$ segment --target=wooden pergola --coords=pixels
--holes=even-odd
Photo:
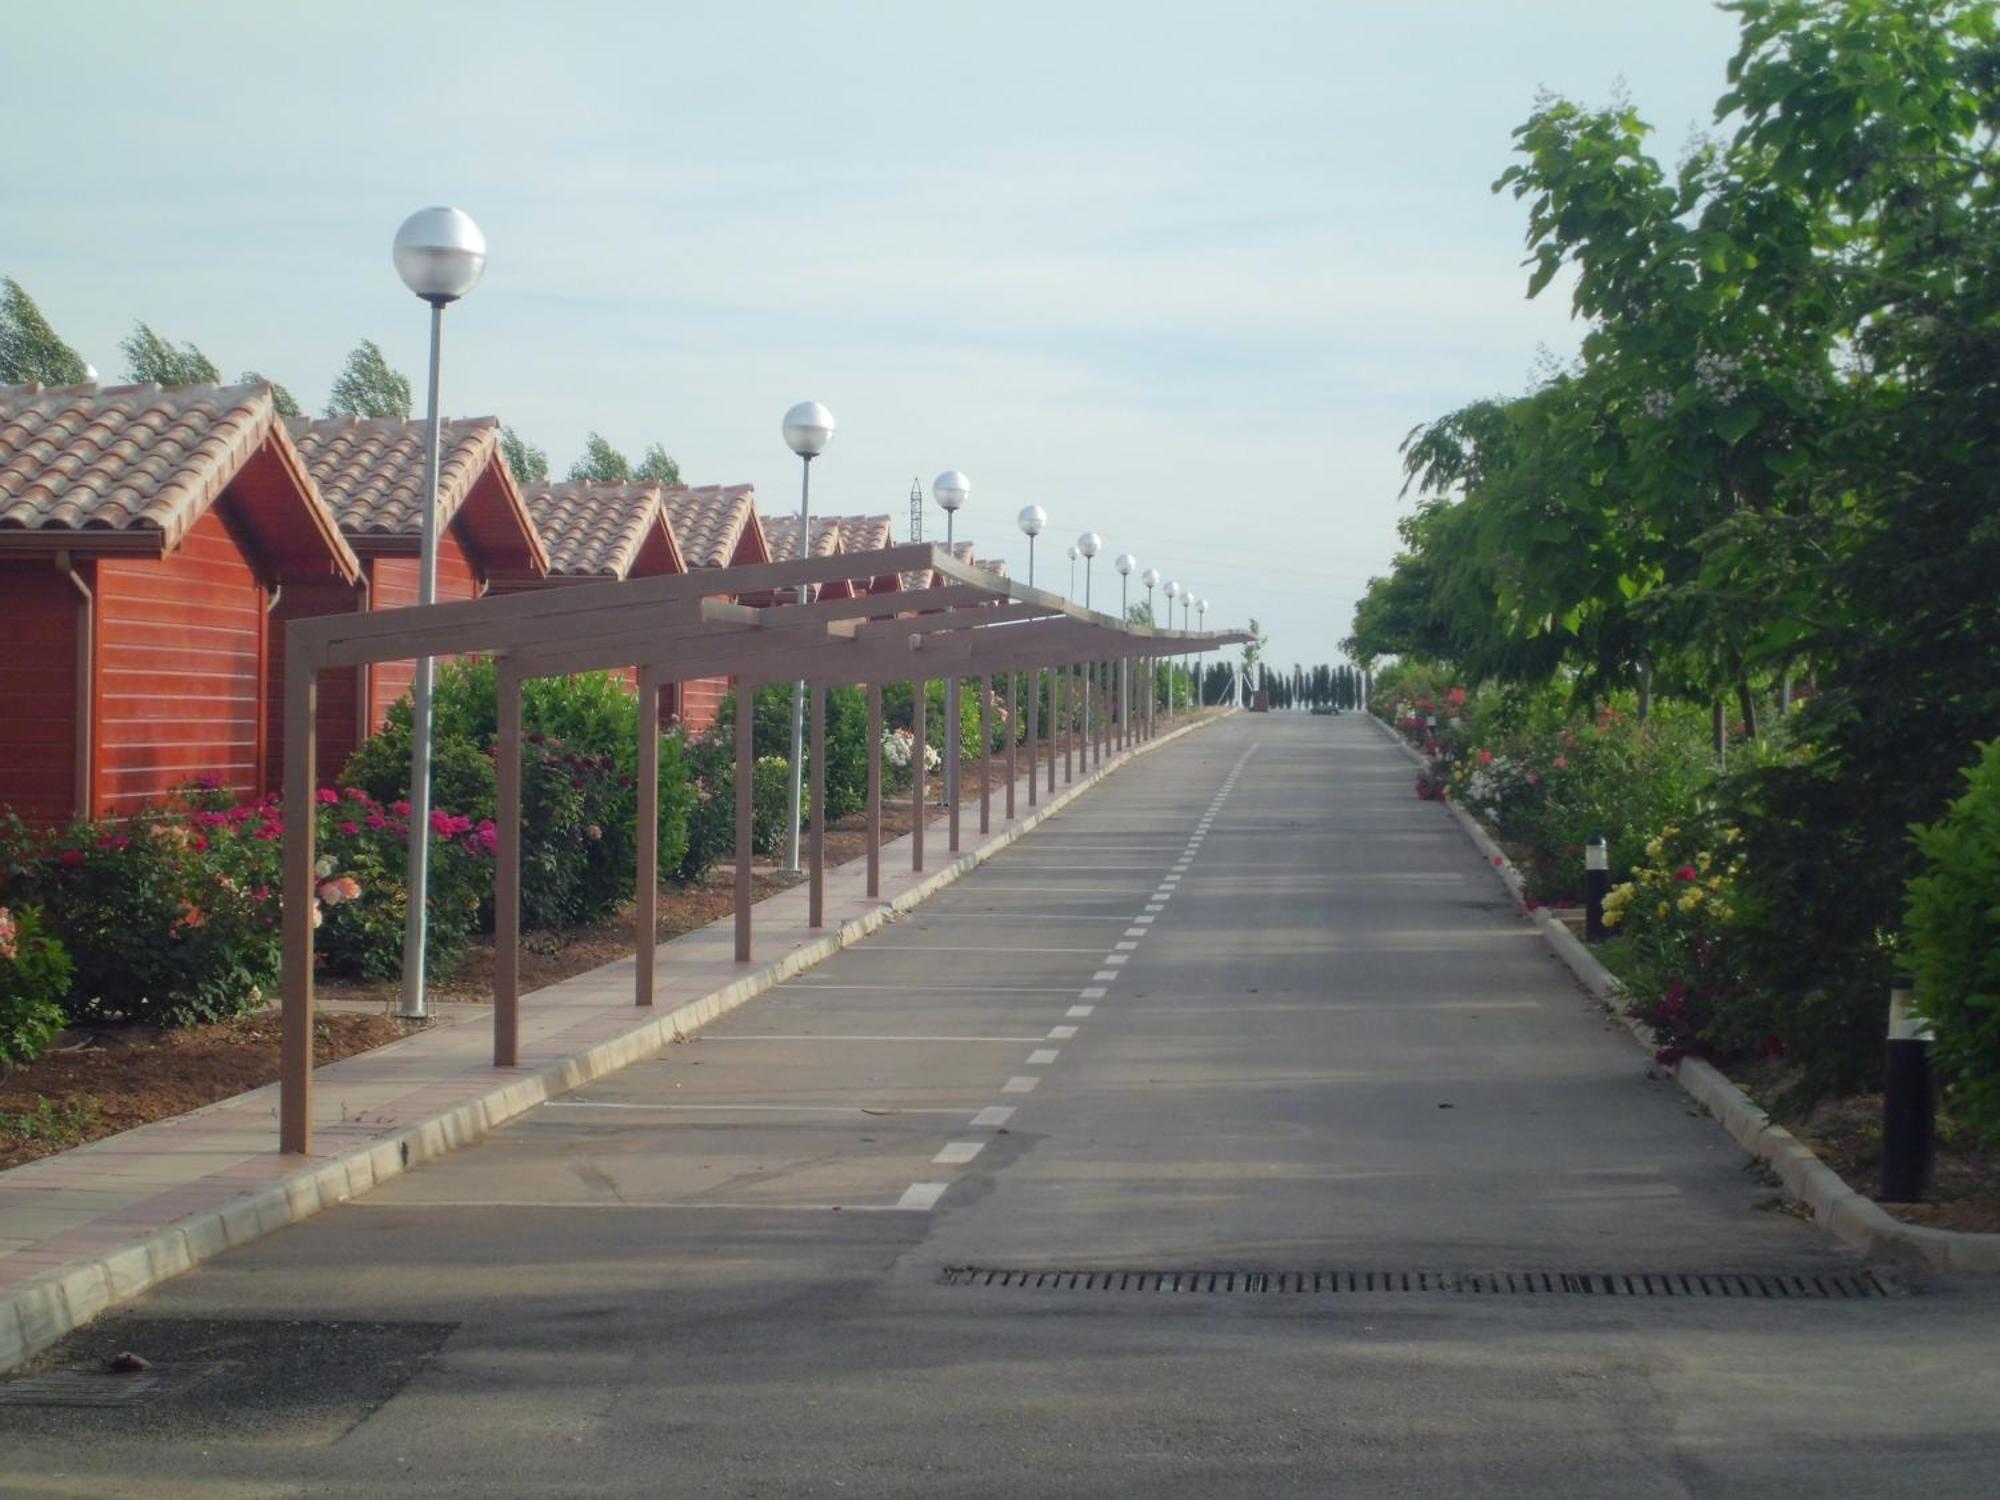
[[[868,689],[867,895],[880,897],[882,684],[914,682],[913,869],[923,869],[926,719],[923,683],[934,678],[983,678],[981,832],[990,827],[991,677],[1005,673],[1010,716],[1016,709],[1016,674],[1027,673],[1029,798],[1036,799],[1040,673],[1049,672],[1048,788],[1055,789],[1058,721],[1062,724],[1064,773],[1156,731],[1151,692],[1138,716],[1128,692],[1084,744],[1066,730],[1088,678],[1112,694],[1115,662],[1203,652],[1249,639],[1241,632],[1182,632],[1131,625],[959,560],[931,544],[910,544],[870,554],[847,554],[387,611],[296,620],[287,625],[284,721],[285,800],[280,1151],[307,1152],[311,1141],[317,676],[323,671],[428,656],[488,656],[498,667],[494,1067],[516,1066],[519,1036],[522,686],[527,679],[614,668],[636,668],[639,697],[635,1004],[653,1004],[658,880],[658,700],[662,683],[710,675],[735,678],[735,958],[750,962],[754,687],[804,678],[810,685],[809,922],[824,924],[824,705],[828,687],[863,683]],[[870,577],[932,569],[941,586],[923,591],[751,608],[714,595],[762,595],[848,579],[860,556]],[[1010,733],[1007,750],[1007,814],[1013,816],[1017,747]],[[959,846],[959,805],[949,808],[949,847]],[[960,738],[951,732],[944,751],[955,762]]]

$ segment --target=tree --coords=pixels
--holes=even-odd
[[[508,467],[518,482],[531,483],[546,482],[549,472],[548,458],[545,451],[522,438],[511,426],[502,426],[501,447]]]
[[[584,453],[572,466],[567,476],[570,481],[582,481],[604,483],[625,483],[633,477],[629,460],[598,433],[592,430],[587,437]]]
[[[12,277],[0,277],[0,383],[15,384],[36,383],[53,386],[77,384],[87,380],[86,361],[58,337],[30,296]]]
[[[291,418],[303,416],[302,408],[287,387],[253,370],[243,372],[238,381],[239,384],[264,384],[270,386],[275,408],[280,416]]]
[[[135,383],[155,383],[165,386],[221,384],[221,376],[216,366],[191,342],[177,346],[160,336],[142,320],[119,346],[128,363],[128,378]]]
[[[1246,679],[1262,680],[1260,662],[1267,639],[1262,632],[1256,619],[1252,617],[1248,620],[1247,631],[1249,638],[1243,645],[1242,672]]]
[[[658,482],[673,487],[682,483],[679,464],[667,453],[662,445],[655,443],[648,447],[639,465],[633,472],[633,477],[638,480]]]
[[[340,375],[333,384],[326,412],[329,417],[363,417],[408,420],[413,409],[410,381],[390,366],[378,345],[364,338],[350,353]]]

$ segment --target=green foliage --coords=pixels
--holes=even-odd
[[[350,353],[330,392],[326,415],[330,417],[358,417],[408,420],[413,404],[410,381],[390,366],[380,347],[370,340],[363,339]]]
[[[1881,1009],[1917,852],[1904,830],[1938,820],[1955,792],[1955,756],[1924,751],[2000,737],[2000,410],[2000,280],[1990,274],[2000,236],[1996,12],[1980,0],[1733,0],[1742,35],[1715,117],[1725,133],[1669,168],[1649,153],[1649,127],[1625,104],[1594,110],[1548,98],[1516,133],[1519,160],[1495,185],[1525,203],[1533,295],[1568,271],[1585,333],[1580,358],[1513,400],[1474,402],[1412,433],[1403,454],[1421,503],[1403,525],[1404,552],[1357,609],[1352,654],[1365,665],[1391,653],[1448,663],[1470,681],[1562,684],[1582,706],[1636,688],[1642,719],[1658,698],[1729,707],[1752,743],[1764,739],[1773,683],[1804,675],[1813,689],[1791,730],[1797,753],[1741,757],[1716,792],[1746,849],[1731,951],[1747,982],[1745,1032],[1782,1040],[1814,1093],[1866,1085],[1879,1075]]]
[[[316,807],[316,950],[327,972],[365,979],[389,979],[401,976],[408,905],[408,802],[377,802],[358,787],[321,791]],[[434,975],[448,974],[462,958],[492,887],[491,857],[497,848],[497,833],[490,819],[439,809],[432,811],[427,881],[426,970]]]
[[[32,1061],[62,1028],[65,1017],[63,1002],[68,994],[72,965],[66,950],[47,930],[36,907],[9,908],[0,905],[0,1067]]]
[[[502,426],[501,445],[507,466],[518,483],[537,483],[547,481],[549,473],[548,456],[544,450],[526,441],[510,426]]]
[[[302,408],[288,388],[254,370],[249,370],[240,375],[237,384],[265,384],[270,386],[275,409],[281,417],[295,418],[303,415]]]
[[[637,698],[610,672],[535,679],[523,684],[523,776],[522,923],[529,928],[569,927],[603,920],[631,895],[637,875]],[[477,822],[495,817],[498,786],[491,752],[497,741],[497,668],[484,659],[449,664],[440,670],[433,700],[433,796],[438,805],[461,810]],[[412,709],[408,698],[391,707],[384,729],[356,751],[343,774],[382,801],[407,799]],[[661,870],[673,870],[684,861],[695,797],[685,743],[677,733],[660,735],[658,855]],[[480,918],[491,927],[490,895]]]
[[[1937,1032],[1932,1054],[1947,1083],[1953,1113],[1991,1142],[2000,1143],[2000,739],[1985,744],[1978,761],[1964,772],[1967,790],[1936,823],[1916,830],[1916,841],[1924,859],[1923,872],[1910,882],[1908,900],[1910,955],[1919,1008]]]
[[[135,383],[157,383],[164,386],[222,383],[216,366],[191,342],[177,346],[160,336],[142,320],[119,346],[128,363],[128,378]]]
[[[668,454],[662,445],[655,443],[647,448],[639,464],[633,472],[634,479],[646,481],[655,481],[668,486],[676,486],[682,483],[681,472],[678,462]]]
[[[60,1148],[82,1144],[102,1115],[101,1101],[93,1097],[74,1099],[60,1104],[38,1093],[24,1109],[0,1111],[0,1135],[28,1142],[43,1143]]]
[[[1605,957],[1633,994],[1631,1011],[1652,1029],[1659,1041],[1658,1059],[1670,1064],[1687,1054],[1704,1055],[1726,1063],[1744,1057],[1755,1040],[1744,1032],[1746,995],[1736,960],[1736,887],[1744,868],[1739,829],[1717,826],[1711,819],[1704,825],[1665,824],[1606,897],[1604,921],[1617,940]],[[1762,1051],[1780,1050],[1774,1039],[1767,1039]]]
[[[584,452],[572,466],[567,475],[567,480],[604,483],[625,482],[633,477],[629,460],[597,432],[591,431],[587,437]]]
[[[38,383],[51,386],[78,384],[87,380],[87,365],[81,356],[60,339],[27,292],[11,277],[0,277],[0,384]]]

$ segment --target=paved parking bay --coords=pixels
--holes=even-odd
[[[2000,1468],[1995,1296],[1979,1284],[1873,1281],[1824,1234],[1790,1214],[1732,1146],[1567,979],[1444,812],[1411,796],[1408,766],[1360,720],[1244,715],[1152,754],[885,931],[659,1055],[530,1114],[490,1140],[186,1276],[72,1340],[67,1356],[118,1347],[229,1370],[122,1411],[0,1404],[0,1492],[12,1495],[1251,1495],[1990,1495]],[[391,1378],[341,1376],[377,1347],[403,1349]],[[242,1370],[268,1358],[277,1401],[242,1400]]]

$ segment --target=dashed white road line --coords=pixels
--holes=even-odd
[[[923,1182],[910,1184],[895,1207],[900,1210],[928,1211],[933,1208],[950,1186],[949,1182]]]
[[[1057,1025],[1050,1029],[1047,1039],[1052,1040],[1066,1040],[1074,1038],[1078,1033],[1079,1027],[1068,1025]]]
[[[933,1159],[933,1165],[961,1165],[974,1159],[984,1148],[985,1143],[977,1141],[949,1142]]]
[[[1016,1111],[1013,1106],[989,1106],[976,1113],[970,1122],[971,1128],[985,1128],[996,1129],[1006,1124]]]
[[[1018,1075],[1009,1078],[1002,1086],[1002,1093],[1025,1093],[1032,1092],[1040,1081],[1039,1076],[1026,1076]]]
[[[1032,1066],[1046,1066],[1056,1061],[1059,1055],[1059,1049],[1045,1049],[1033,1050],[1025,1060],[1025,1065]]]
[[[1074,1018],[1086,1018],[1094,1014],[1095,1006],[1086,1004],[1072,1005],[1065,1014]]]

